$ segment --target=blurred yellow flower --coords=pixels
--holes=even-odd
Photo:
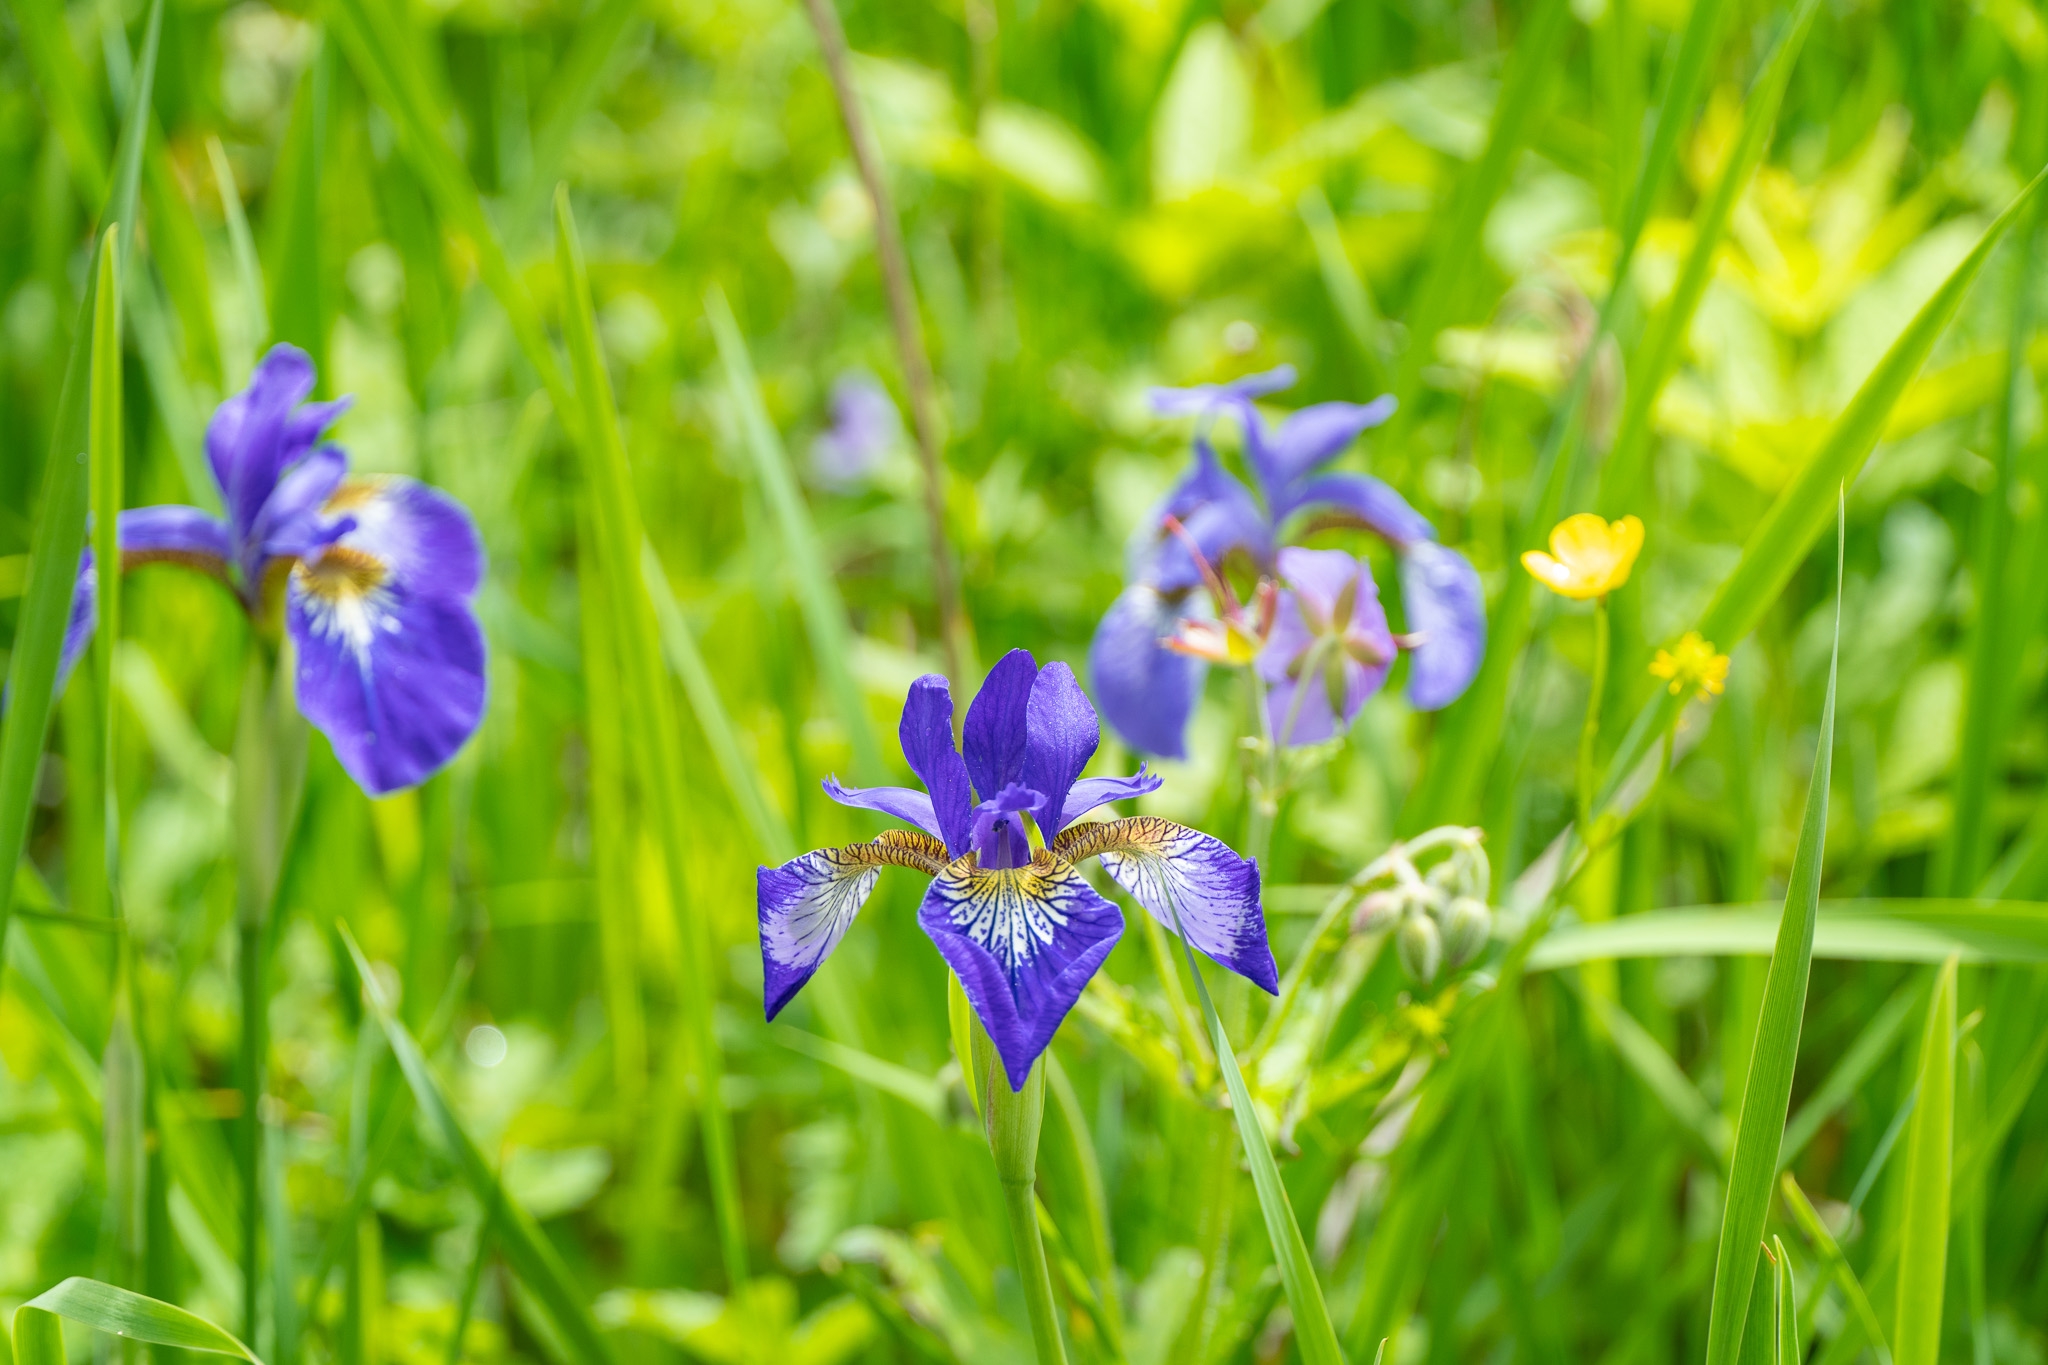
[[[1653,675],[1669,681],[1670,692],[1675,696],[1690,687],[1696,687],[1701,696],[1719,695],[1723,692],[1730,662],[1727,655],[1717,653],[1712,643],[1694,631],[1686,634],[1671,651],[1659,650],[1650,666]]]
[[[1644,532],[1640,519],[1630,514],[1611,524],[1593,513],[1580,513],[1562,520],[1550,533],[1550,554],[1530,550],[1522,555],[1523,566],[1536,579],[1560,595],[1579,600],[1602,597],[1626,583],[1643,543]]]

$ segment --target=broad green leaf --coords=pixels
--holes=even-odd
[[[799,490],[780,439],[763,404],[748,349],[723,292],[715,286],[706,294],[705,307],[742,429],[742,440],[778,525],[817,666],[845,726],[853,751],[854,767],[863,784],[874,785],[887,779],[851,664],[852,642],[843,602],[826,565],[821,541]]]
[[[1958,959],[1951,957],[1940,969],[1929,1006],[1918,1073],[1917,1102],[1908,1126],[1899,1239],[1900,1252],[1898,1292],[1893,1343],[1896,1365],[1937,1365],[1940,1355],[1942,1313],[1950,1219],[1955,1103],[1956,1002]]]
[[[104,1333],[141,1342],[239,1358],[261,1365],[259,1358],[234,1336],[185,1309],[92,1279],[72,1277],[29,1301],[27,1308],[39,1309]],[[21,1323],[17,1318],[17,1341]]]
[[[385,1038],[422,1114],[481,1202],[497,1210],[496,1235],[507,1262],[548,1313],[555,1328],[583,1361],[610,1362],[614,1357],[586,1299],[553,1246],[522,1205],[503,1188],[500,1179],[463,1124],[429,1062],[406,1026],[395,1017],[376,973],[344,923],[336,926],[354,963],[367,1004]]]
[[[669,890],[687,977],[680,1014],[688,1033],[698,1075],[697,1104],[726,1271],[734,1287],[747,1280],[745,1238],[730,1124],[721,1093],[723,1060],[711,1013],[719,984],[705,917],[690,904],[690,801],[681,762],[677,720],[643,568],[644,536],[609,375],[598,339],[595,312],[567,189],[563,184],[555,195],[557,265],[564,302],[564,325],[580,406],[573,428],[585,434],[581,448],[596,540],[595,570],[602,574],[615,623],[612,638],[621,663],[621,693],[630,727],[643,741],[636,747],[669,880]]]
[[[1813,953],[1824,852],[1833,745],[1839,651],[1843,541],[1845,537],[1845,494],[1838,491],[1837,595],[1833,645],[1815,759],[1781,921],[1772,954],[1731,1155],[1708,1326],[1706,1365],[1730,1365],[1740,1351],[1789,1103]]]
[[[1602,473],[1599,505],[1611,517],[1635,510],[1652,434],[1651,417],[1654,401],[1677,366],[1690,325],[1713,274],[1720,247],[1736,205],[1766,151],[1796,59],[1820,7],[1819,0],[1802,0],[1786,21],[1744,104],[1743,123],[1710,194],[1693,221],[1691,244],[1670,297],[1652,319],[1631,360],[1628,389],[1620,422]]]
[[[1307,1365],[1344,1365],[1345,1355],[1339,1343],[1313,1265],[1256,1108],[1213,1000],[1180,924],[1178,904],[1174,904],[1175,927],[1188,970],[1193,977],[1205,1021],[1231,1103],[1233,1113],[1293,1321],[1296,1346]]]
[[[13,888],[32,806],[37,771],[53,698],[57,668],[85,531],[88,479],[86,452],[93,320],[97,306],[98,252],[107,250],[107,241],[99,234],[86,297],[82,300],[61,387],[15,638],[10,652],[4,730],[0,732],[0,888]],[[163,0],[154,0],[149,15],[135,92],[117,144],[114,175],[100,217],[100,231],[120,225],[118,269],[124,264],[133,241],[135,208],[162,22]],[[0,944],[4,944],[8,915],[0,904]]]
[[[1965,961],[2048,962],[2048,905],[2030,902],[1929,900],[1830,901],[1821,903],[1814,953],[1825,960],[1941,962],[1954,953]],[[1777,914],[1760,906],[1690,907],[1645,912],[1596,923],[1566,924],[1552,930],[1531,952],[1528,966],[1533,972],[1609,958],[1767,955],[1776,941]]]
[[[1796,477],[1775,500],[1750,537],[1733,572],[1724,580],[1696,626],[1697,631],[1724,653],[1748,636],[1801,564],[1823,528],[1838,491],[1859,475],[1893,410],[1951,320],[1999,241],[2020,217],[2048,174],[2037,175],[1993,222],[1889,348]],[[1659,688],[1639,713],[1610,762],[1598,802],[1604,809],[1677,717],[1685,699]]]

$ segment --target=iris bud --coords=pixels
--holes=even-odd
[[[1491,911],[1483,902],[1471,897],[1461,897],[1452,901],[1444,916],[1443,933],[1444,947],[1448,962],[1454,968],[1475,957],[1484,947],[1491,932],[1492,922]]]
[[[1364,934],[1382,932],[1391,927],[1399,915],[1402,903],[1400,895],[1392,889],[1383,889],[1369,894],[1362,899],[1353,916],[1352,927],[1354,932]]]
[[[1403,922],[1396,938],[1398,952],[1404,971],[1419,984],[1426,985],[1433,981],[1441,964],[1443,948],[1441,935],[1434,921],[1425,914],[1409,915]]]

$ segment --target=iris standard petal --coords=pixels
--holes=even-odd
[[[230,532],[225,522],[197,508],[181,505],[161,505],[125,510],[118,515],[116,529],[123,570],[147,563],[175,563],[225,579],[231,552]],[[97,574],[90,548],[82,553],[57,673],[57,686],[60,691],[95,630]]]
[[[980,803],[975,809],[972,843],[979,865],[985,868],[1014,868],[1030,861],[1033,853],[1020,813],[1035,810],[1046,803],[1044,793],[1019,783],[1012,783],[990,799]]]
[[[1154,411],[1165,416],[1198,415],[1211,411],[1221,403],[1234,399],[1251,399],[1287,389],[1295,383],[1297,375],[1293,366],[1284,364],[1270,370],[1247,375],[1223,384],[1206,384],[1177,388],[1155,388],[1150,391],[1149,398]]]
[[[1412,649],[1408,691],[1411,703],[1420,710],[1435,710],[1450,704],[1460,696],[1475,676],[1485,650],[1486,628],[1484,593],[1477,573],[1461,554],[1426,540],[1409,546],[1401,561],[1402,596],[1409,632],[1422,638]]]
[[[909,788],[890,786],[866,788],[851,788],[843,786],[833,777],[828,777],[821,784],[828,798],[843,806],[880,811],[913,824],[935,837],[943,839],[931,798],[927,793]]]
[[[304,455],[346,408],[347,400],[301,406],[314,388],[315,374],[311,359],[296,347],[281,344],[272,348],[258,364],[247,387],[220,403],[209,423],[205,440],[210,465],[223,494],[230,523],[242,534],[250,529],[285,469]]]
[[[967,709],[962,736],[963,757],[975,791],[985,801],[1023,777],[1026,747],[1026,709],[1039,668],[1028,651],[1014,648],[1002,657],[990,671]]]
[[[919,922],[958,977],[969,1000],[997,1048],[1013,1090],[1021,1090],[1033,1064],[1122,933],[1124,919],[1116,907],[1095,892],[1071,865],[1043,852],[1029,864],[1011,869],[979,869],[968,859],[956,861],[935,877],[919,911]]]
[[[1271,519],[1240,481],[1223,469],[1206,442],[1196,441],[1196,464],[1147,520],[1145,548],[1133,565],[1133,578],[1162,591],[1176,591],[1200,586],[1205,580],[1189,546],[1190,541],[1213,567],[1234,550],[1244,549],[1261,566],[1271,561],[1274,537]],[[1170,534],[1163,527],[1169,515],[1182,523],[1183,535]]]
[[[1219,839],[1170,821],[1154,817],[1136,817],[1073,828],[1055,843],[1055,856],[1075,862],[1096,855],[1112,878],[1167,929],[1176,930],[1175,908],[1190,942],[1211,959],[1276,995],[1278,982],[1260,900],[1260,873],[1256,862],[1242,858]]]
[[[315,449],[285,472],[251,524],[242,567],[249,582],[257,580],[264,562],[272,558],[297,558],[311,553],[355,528],[353,522],[345,523],[323,513],[325,504],[341,487],[347,475],[347,456],[339,447],[330,445]]]
[[[1392,395],[1385,395],[1369,403],[1327,402],[1306,407],[1287,416],[1277,428],[1269,429],[1248,404],[1244,417],[1250,462],[1269,490],[1269,496],[1336,457],[1364,431],[1387,421],[1397,406]]]
[[[1082,779],[1074,784],[1066,800],[1058,823],[1062,831],[1080,817],[1107,803],[1135,798],[1159,789],[1164,781],[1156,775],[1147,773],[1141,763],[1138,773],[1128,778],[1099,777]]]
[[[1027,715],[1027,751],[1024,766],[1024,784],[1043,794],[1037,817],[1044,839],[1055,838],[1064,824],[1064,810],[1070,790],[1100,745],[1100,729],[1097,714],[1066,663],[1052,662],[1040,670],[1030,693]]]
[[[1125,742],[1141,752],[1177,760],[1185,756],[1185,729],[1199,695],[1205,666],[1199,661],[1163,648],[1162,641],[1173,633],[1180,615],[1179,601],[1143,584],[1126,588],[1102,619],[1091,643],[1088,662],[1099,710]]]
[[[814,851],[775,868],[757,868],[758,916],[763,958],[766,1016],[772,1020],[813,974],[837,944],[871,892],[882,866],[905,866],[931,875],[945,866],[945,850],[934,838],[905,831],[890,831],[870,843]]]
[[[1417,541],[1435,539],[1434,527],[1393,488],[1380,480],[1360,473],[1342,472],[1319,476],[1291,486],[1283,505],[1275,508],[1276,519],[1304,509],[1328,509],[1403,548]]]
[[[935,820],[949,854],[956,857],[967,851],[971,838],[973,802],[967,768],[954,745],[952,726],[953,703],[945,676],[929,673],[912,682],[899,725],[899,740],[906,760],[932,798]]]

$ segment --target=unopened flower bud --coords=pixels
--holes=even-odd
[[[1400,913],[1401,897],[1393,889],[1383,889],[1369,894],[1362,899],[1354,913],[1352,924],[1353,931],[1362,934],[1379,933],[1391,928]]]
[[[1443,934],[1445,954],[1450,965],[1455,968],[1472,959],[1483,949],[1491,933],[1492,919],[1491,911],[1483,902],[1471,897],[1461,897],[1452,901],[1444,917]]]
[[[1397,950],[1404,970],[1410,978],[1423,985],[1431,983],[1437,974],[1442,959],[1442,939],[1435,922],[1426,915],[1409,915],[1403,922],[1397,935]]]

